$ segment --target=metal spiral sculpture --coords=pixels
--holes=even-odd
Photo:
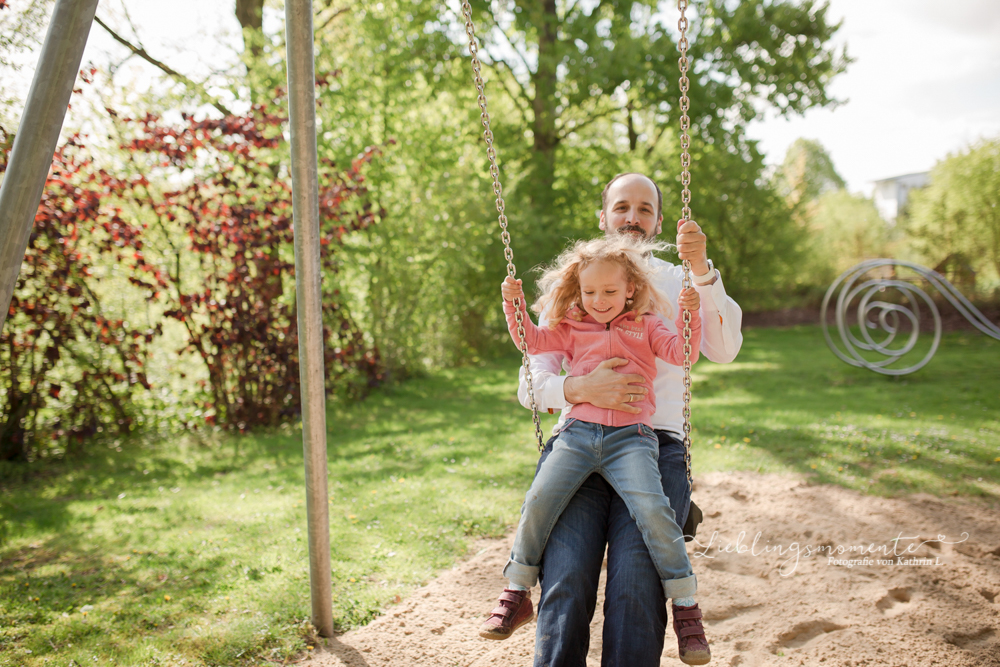
[[[934,288],[982,333],[1000,341],[1000,328],[994,325],[947,280],[937,272],[914,263],[891,259],[873,259],[858,264],[840,275],[827,291],[822,304],[821,323],[827,344],[836,356],[846,363],[887,375],[904,375],[917,371],[929,362],[939,346],[942,330],[940,314],[934,302],[914,280],[921,279]],[[934,339],[929,351],[917,362],[904,368],[888,368],[914,349],[920,333],[921,301],[934,318]],[[840,289],[835,308],[836,326],[846,353],[840,349],[831,336],[827,322],[828,308],[831,298]],[[847,315],[855,299],[858,299],[856,313],[860,337],[848,326]],[[902,303],[886,302],[884,295],[889,289],[900,293]],[[883,356],[881,360],[871,361],[862,357],[861,350]],[[897,277],[901,268],[917,274],[907,280]],[[880,328],[884,333],[877,342],[871,331]],[[905,320],[910,324],[908,334],[903,331]],[[878,276],[887,272],[891,277]]]

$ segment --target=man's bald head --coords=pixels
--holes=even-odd
[[[608,182],[602,193],[602,209],[600,215],[600,228],[607,233],[617,233],[621,232],[640,233],[646,238],[653,238],[661,231],[662,215],[662,193],[656,184],[647,176],[637,173],[624,173],[616,176]]]

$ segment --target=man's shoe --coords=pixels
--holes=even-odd
[[[702,623],[702,613],[697,604],[689,607],[672,605],[673,615],[673,625],[678,641],[678,648],[680,659],[688,665],[704,665],[710,662],[711,656],[709,647]]]
[[[505,588],[498,601],[498,606],[491,611],[490,616],[482,625],[479,632],[480,637],[495,640],[503,640],[509,638],[515,630],[533,620],[534,614],[530,596],[530,590],[514,590]]]

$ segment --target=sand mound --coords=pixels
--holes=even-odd
[[[713,654],[712,665],[751,667],[762,665],[924,666],[971,667],[1000,666],[1000,509],[921,496],[904,499],[873,498],[834,486],[811,486],[802,477],[715,472],[698,479],[694,496],[707,515],[697,543],[688,545],[700,586],[699,597]],[[533,662],[534,624],[524,627],[505,643],[480,639],[475,632],[504,584],[500,574],[513,536],[477,543],[471,557],[419,590],[367,626],[335,638],[302,663],[311,667],[420,667],[484,667],[488,665],[527,667]],[[600,666],[602,597],[593,622],[589,666]],[[661,664],[679,665],[673,634],[669,629]]]

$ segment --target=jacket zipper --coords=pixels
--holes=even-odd
[[[606,323],[606,331],[608,334],[608,356],[609,360],[613,356],[612,341],[611,323],[610,321]],[[605,420],[613,426],[616,426],[614,412],[612,409],[608,409],[608,418]]]

